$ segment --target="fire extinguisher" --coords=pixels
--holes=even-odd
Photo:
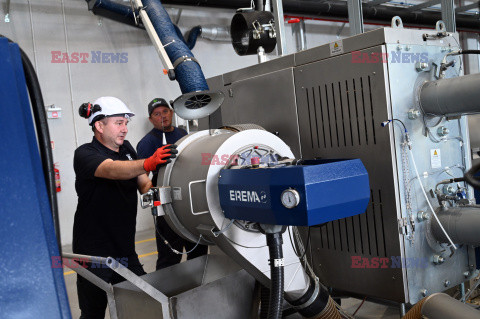
[[[59,166],[58,163],[54,163],[55,182],[55,184],[57,193],[61,191],[61,184],[60,175],[58,167]]]

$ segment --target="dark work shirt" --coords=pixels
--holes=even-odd
[[[93,176],[96,170],[101,163],[107,159],[118,160],[137,160],[137,155],[131,144],[125,140],[118,153],[106,147],[94,137],[91,143],[85,144],[76,149],[74,156],[74,170],[76,175],[75,186],[78,197],[78,203],[74,221],[73,238],[73,252],[81,254],[103,256],[121,257],[135,254],[134,239],[136,226],[137,204],[137,178],[126,180],[112,180]]]
[[[143,137],[137,145],[137,151],[139,159],[147,158],[153,155],[156,150],[161,147],[164,146],[162,142],[163,140],[163,131],[154,128]],[[167,144],[173,144],[177,142],[177,141],[188,133],[184,130],[176,127],[175,126],[173,132],[165,132]]]

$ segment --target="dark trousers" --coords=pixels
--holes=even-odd
[[[107,296],[105,292],[86,279],[77,274],[77,291],[79,304],[81,312],[80,319],[105,319],[105,312],[107,304]],[[101,279],[108,283],[115,284],[125,280],[125,279],[106,266],[102,265],[94,265],[95,268],[89,265],[88,270]],[[125,259],[121,259],[121,263],[124,265],[134,273],[139,276],[146,274],[136,254]]]
[[[156,240],[158,253],[158,257],[156,265],[156,270],[157,270],[180,263],[182,255],[174,253],[164,242],[158,233],[160,233],[169,243],[173,248],[182,253],[184,247],[187,252],[193,249],[196,244],[184,239],[175,233],[169,226],[163,217],[156,217]],[[188,260],[207,254],[208,250],[208,245],[198,245],[194,250],[187,255]]]

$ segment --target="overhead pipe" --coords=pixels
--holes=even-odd
[[[133,26],[142,27],[142,26],[136,24],[133,11],[131,6],[125,5],[109,0],[86,0],[88,6],[88,10],[97,15],[105,17],[119,22],[128,24]]]
[[[431,28],[435,26],[437,21],[442,20],[441,12],[413,12],[405,7],[379,6],[372,7],[362,6],[363,16],[365,24],[383,25],[390,26],[392,17],[397,16],[401,17],[404,25],[410,27],[426,27]],[[291,0],[283,0],[283,8],[285,15],[298,15],[306,17],[319,18],[326,21],[348,22],[348,6],[346,2],[334,3]],[[199,6],[232,9],[236,9],[250,6],[251,2],[247,0],[163,0],[162,3],[173,5]],[[109,2],[114,3],[110,0],[86,0],[89,5],[89,9],[95,14],[105,16],[112,19],[134,25],[133,15],[123,15],[121,14],[113,15],[107,10]],[[479,15],[472,15],[456,14],[456,23],[458,31],[465,31],[479,33],[480,25]],[[129,9],[125,5],[123,9]],[[116,2],[116,5],[122,6]]]
[[[407,8],[387,6],[377,6],[373,7],[363,6],[363,17],[365,22],[374,23],[385,23],[390,24],[391,20],[394,16],[401,16],[403,24],[412,27],[430,27],[435,26],[436,22],[442,19],[441,12],[422,12],[420,13],[412,12]],[[327,18],[348,19],[348,6],[347,2],[321,2],[311,1],[283,0],[283,10],[286,15],[302,15]],[[250,0],[231,0],[227,1],[221,0],[164,0],[163,4],[213,7],[235,9],[250,6]],[[456,14],[456,21],[457,29],[464,31],[478,32],[480,29],[480,21],[477,16],[468,16],[461,14]]]

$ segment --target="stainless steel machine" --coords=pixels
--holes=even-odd
[[[473,243],[452,242],[444,235],[452,230],[451,225],[444,225],[435,234],[436,216],[432,211],[459,205],[470,206],[473,202],[473,190],[460,179],[471,165],[468,129],[465,114],[479,111],[478,76],[462,76],[462,59],[459,53],[458,35],[447,33],[441,21],[435,30],[420,30],[402,29],[400,20],[396,19],[390,28],[383,28],[208,79],[209,88],[223,92],[226,98],[221,108],[207,119],[200,120],[200,128],[205,129],[240,123],[254,123],[277,135],[290,146],[295,158],[361,158],[370,176],[371,199],[366,213],[331,222],[310,230],[311,241],[307,257],[320,281],[340,294],[365,296],[402,303],[415,304],[424,297],[462,283],[477,274]],[[302,234],[305,242],[307,230],[303,229]],[[454,84],[449,78],[459,78]],[[333,196],[326,192],[318,196]]]
[[[162,216],[179,235],[198,244],[216,245],[227,256],[213,255],[162,270],[139,278],[104,258],[104,263],[130,282],[102,288],[107,292],[112,317],[130,317],[147,300],[152,303],[142,317],[185,318],[219,317],[243,318],[256,316],[253,294],[254,279],[270,289],[269,318],[281,318],[284,298],[298,314],[308,318],[350,318],[334,302],[330,294],[368,297],[400,303],[417,304],[405,318],[418,318],[419,314],[440,319],[447,310],[467,318],[477,318],[477,311],[440,292],[459,284],[477,275],[474,246],[479,246],[480,207],[475,204],[473,193],[464,176],[471,165],[468,129],[465,114],[480,113],[480,74],[463,76],[461,55],[479,53],[459,49],[457,34],[447,33],[440,21],[435,30],[403,30],[400,18],[394,18],[391,28],[383,28],[209,79],[209,88],[225,98],[223,105],[207,118],[200,120],[200,130],[179,140],[177,158],[159,171],[157,186],[142,196],[142,207],[152,207],[153,215]],[[341,169],[334,165],[328,169],[310,170],[302,168],[312,158],[323,165],[339,162],[349,163]],[[228,313],[222,312],[221,303],[234,303]],[[242,297],[229,293],[235,284]],[[284,232],[292,224],[293,240]],[[208,302],[217,302],[217,307],[209,307]]]

